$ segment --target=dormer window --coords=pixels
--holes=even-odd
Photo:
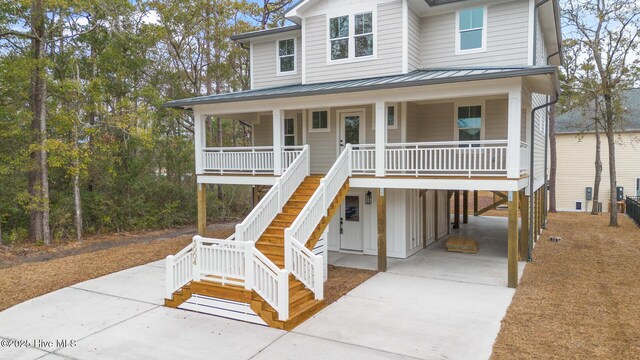
[[[331,18],[329,26],[330,28],[330,38],[331,60],[345,59],[349,57],[349,16],[341,16],[339,17]]]
[[[283,40],[278,40],[278,62],[277,66],[278,71],[278,75],[284,75],[295,74],[296,70],[296,60],[295,39],[287,39]]]
[[[375,56],[375,16],[374,11],[369,12],[339,16],[329,18],[328,25],[328,62],[340,62],[350,60],[357,60],[371,58]]]
[[[486,7],[478,7],[476,8],[465,9],[457,11],[457,21],[456,26],[457,30],[456,43],[456,54],[461,54],[473,52],[477,52],[486,50]]]

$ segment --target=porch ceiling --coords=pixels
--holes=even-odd
[[[294,85],[221,94],[170,101],[163,106],[167,107],[187,109],[197,105],[231,103],[245,101],[279,99],[293,97],[347,93],[376,90],[393,89],[418,86],[466,82],[471,81],[522,77],[527,78],[533,91],[548,94],[553,94],[557,88],[556,68],[551,66],[524,66],[522,67],[512,67],[490,68],[483,67],[417,70],[407,74],[363,79],[313,84]]]

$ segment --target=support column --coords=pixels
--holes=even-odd
[[[507,177],[510,179],[520,179],[520,154],[521,128],[522,98],[520,84],[517,89],[509,90],[508,121],[508,129],[507,160],[506,164],[507,168]]]
[[[511,288],[517,288],[518,284],[518,209],[518,192],[510,191],[508,194],[508,286]]]
[[[194,134],[195,156],[195,163],[196,175],[204,174],[203,167],[202,150],[206,145],[206,138],[205,115],[198,113],[194,113]]]
[[[474,216],[478,216],[478,191],[476,190],[474,190],[473,194],[474,212]]]
[[[378,249],[378,271],[382,272],[386,272],[387,268],[387,243],[386,222],[387,214],[386,201],[386,197],[385,188],[377,189],[377,213]]]
[[[206,217],[206,184],[198,183],[197,186],[197,223],[198,235],[206,237],[206,228],[207,224]]]
[[[520,193],[520,216],[521,218],[519,244],[519,261],[528,261],[528,241],[525,241],[528,239],[529,225],[529,197],[527,197],[523,189]]]
[[[428,236],[427,231],[428,231],[427,220],[427,194],[428,190],[422,190],[420,191],[421,195],[420,197],[421,205],[421,213],[420,220],[422,231],[422,237],[423,247],[426,247],[427,240]]]
[[[438,213],[439,207],[438,203],[440,190],[432,190],[435,192],[434,195],[434,240],[437,241],[439,240],[438,232],[439,222]]]
[[[468,199],[469,191],[467,190],[466,189],[463,193],[463,223],[466,224],[468,223]]]
[[[283,128],[284,110],[278,109],[273,109],[273,136],[274,158],[274,175],[278,176],[282,174],[282,143],[284,135]]]
[[[386,172],[385,169],[385,162],[386,154],[385,150],[387,141],[387,129],[388,123],[386,117],[385,106],[384,102],[379,101],[375,103],[375,173],[376,177],[384,177]]]
[[[460,191],[455,189],[454,194],[454,223],[453,228],[455,229],[459,229],[460,221]]]

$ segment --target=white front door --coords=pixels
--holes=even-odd
[[[341,250],[354,251],[363,251],[363,225],[364,217],[362,212],[364,199],[361,193],[347,195],[341,207],[341,211],[340,246]]]
[[[364,112],[358,111],[350,112],[340,113],[339,149],[338,153],[341,153],[344,147],[348,143],[354,145],[359,144],[364,142]]]

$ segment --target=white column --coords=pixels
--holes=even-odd
[[[385,177],[385,149],[387,141],[387,122],[385,108],[385,104],[382,100],[375,103],[375,153],[375,173],[376,177]]]
[[[273,136],[274,158],[274,175],[278,176],[282,174],[282,151],[283,129],[284,110],[278,109],[273,109]]]
[[[202,150],[206,145],[206,134],[205,119],[205,115],[194,111],[194,133],[195,155],[195,163],[196,174],[199,175],[204,173],[203,168],[203,154]]]
[[[510,90],[509,94],[508,117],[508,134],[507,157],[507,177],[511,179],[516,179],[520,177],[520,150],[521,128],[521,124],[522,98],[521,89]]]

